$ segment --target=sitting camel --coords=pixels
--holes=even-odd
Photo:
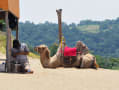
[[[40,54],[40,59],[41,63],[44,68],[50,68],[65,67],[72,67],[87,68],[93,68],[97,69],[99,67],[97,63],[96,64],[96,60],[95,56],[91,55],[93,54],[87,53],[84,54],[80,55],[82,54],[77,54],[75,59],[74,57],[74,60],[72,60],[72,58],[67,58],[70,59],[74,62],[70,63],[72,64],[68,64],[64,63],[65,59],[63,58],[64,56],[62,58],[62,55],[61,50],[62,52],[65,46],[65,44],[61,44],[63,45],[60,45],[58,49],[56,54],[52,57],[50,57],[50,52],[47,46],[45,45],[36,46],[34,49],[36,49],[34,50]],[[71,60],[67,60],[69,61]]]

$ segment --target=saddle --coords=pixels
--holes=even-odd
[[[67,66],[71,67],[76,61],[77,59],[77,48],[73,47],[75,48],[67,47],[68,46],[64,47],[63,56],[63,62],[64,66],[69,67]]]

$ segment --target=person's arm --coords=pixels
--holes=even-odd
[[[24,51],[21,51],[14,53],[14,56],[21,55],[28,55],[29,53],[29,49],[25,43],[24,45]]]
[[[11,50],[11,55],[12,57],[16,57],[16,54],[19,52],[13,48]]]
[[[24,43],[23,45],[24,47],[24,51],[19,53],[19,55],[28,55],[29,54],[29,50],[28,46]]]
[[[28,55],[30,53],[28,52],[24,52],[26,51],[22,52],[19,52],[14,54],[14,56],[21,55]]]

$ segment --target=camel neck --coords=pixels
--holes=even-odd
[[[43,52],[41,55],[40,53],[41,64],[44,66],[42,67],[47,67],[49,63],[50,59],[49,60]]]

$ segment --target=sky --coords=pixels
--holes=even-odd
[[[115,18],[119,17],[119,0],[20,0],[20,21],[24,22],[28,20],[37,24],[40,23],[44,23],[46,21],[57,23],[57,16],[56,9],[63,9],[62,14],[62,21],[70,24],[71,23],[78,23],[82,20],[96,20],[101,21],[107,19],[117,19]]]

